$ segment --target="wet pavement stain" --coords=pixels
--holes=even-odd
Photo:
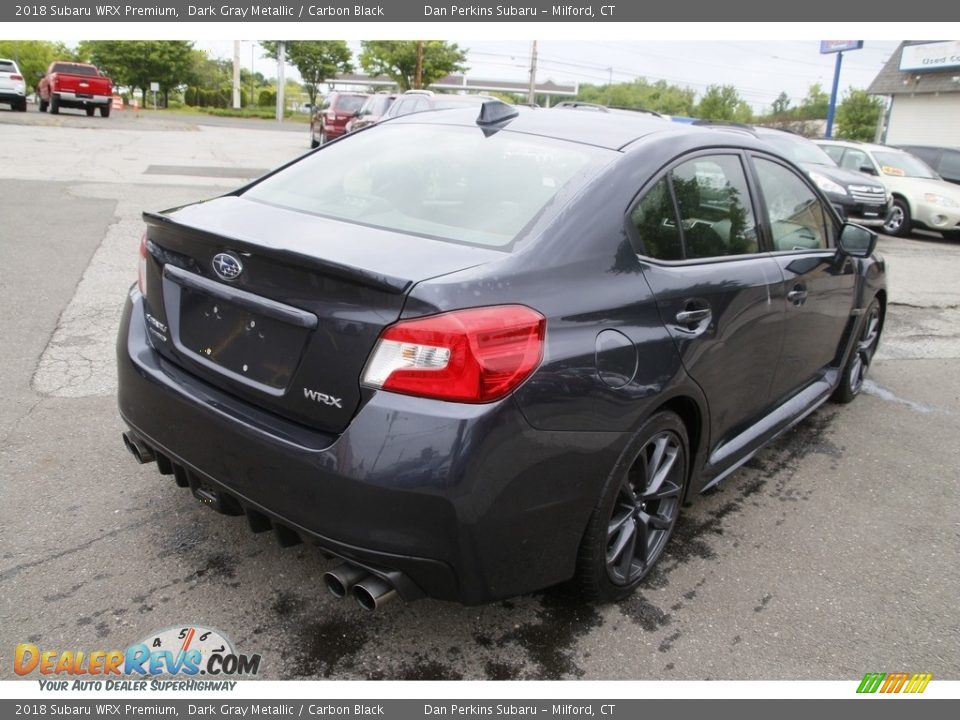
[[[488,680],[500,681],[513,680],[519,679],[521,668],[519,665],[511,663],[494,660],[488,660],[484,666],[484,672]]]
[[[292,639],[297,645],[295,662],[291,663],[289,669],[289,676],[298,678],[321,677],[328,678],[337,673],[352,669],[355,665],[357,657],[366,644],[368,635],[366,629],[358,623],[342,618],[333,618],[320,622],[305,624],[298,637]]]
[[[771,593],[766,593],[760,600],[758,605],[754,607],[754,612],[758,613],[765,609],[769,602],[772,600],[773,596]]]
[[[400,669],[391,679],[402,680],[427,680],[431,681],[442,680],[463,680],[463,675],[435,660],[428,660],[417,654],[413,663],[403,665]]]
[[[659,652],[664,653],[668,652],[672,648],[675,641],[681,637],[681,633],[678,631],[672,633],[659,644],[658,649]]]
[[[639,590],[618,603],[621,612],[646,631],[653,632],[671,623],[671,615],[649,602]]]
[[[577,640],[602,623],[602,618],[593,606],[584,602],[571,587],[561,586],[544,592],[539,595],[541,606],[536,613],[537,621],[522,625],[505,634],[497,643],[502,646],[513,641],[525,650],[530,662],[535,667],[529,679],[553,680],[569,676],[580,677],[585,673],[576,663],[571,651]]]
[[[206,525],[199,523],[189,523],[176,526],[162,534],[159,539],[162,549],[157,555],[158,560],[173,556],[186,556],[195,552],[199,545],[203,543],[208,537]]]
[[[274,613],[282,618],[290,617],[303,609],[304,605],[304,601],[294,593],[289,591],[282,591],[277,593],[271,607]]]

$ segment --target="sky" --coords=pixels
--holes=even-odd
[[[833,79],[835,55],[820,55],[818,41],[673,41],[594,41],[538,40],[538,82],[552,80],[556,82],[606,84],[612,76],[614,82],[628,82],[640,76],[652,81],[661,79],[696,90],[700,96],[710,84],[733,84],[756,112],[766,112],[781,91],[785,91],[795,106],[804,98],[810,85],[818,81],[828,93]],[[468,77],[520,81],[528,80],[531,42],[516,40],[470,40],[456,42],[468,51]],[[863,49],[844,54],[840,83],[841,92],[849,87],[866,88],[899,44],[896,40],[866,40]],[[276,75],[276,65],[254,41],[241,41],[241,64],[272,78]],[[216,57],[232,58],[233,42],[228,40],[197,41],[196,46]],[[348,41],[356,56],[360,49],[360,41]],[[288,67],[287,78],[297,78],[295,71]]]

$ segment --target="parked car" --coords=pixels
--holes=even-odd
[[[960,148],[952,147],[921,145],[900,145],[899,148],[914,155],[922,160],[939,174],[945,181],[960,185]]]
[[[378,123],[398,96],[391,93],[378,93],[368,97],[364,104],[346,124],[346,133],[353,132]]]
[[[960,189],[944,180],[920,159],[902,150],[888,146],[846,141],[818,140],[818,144],[842,167],[877,177],[893,195],[893,206],[883,226],[884,232],[898,236],[908,236],[914,227],[940,232],[945,238],[960,239]]]
[[[0,103],[10,104],[12,110],[23,112],[27,110],[26,87],[25,80],[15,61],[0,58]]]
[[[98,109],[101,117],[109,117],[111,109],[113,86],[112,81],[94,65],[73,62],[56,61],[50,64],[46,73],[38,82],[39,110],[44,113],[49,108],[50,114],[58,114],[61,108],[83,109],[87,116],[93,116]]]
[[[383,116],[384,120],[409,114],[433,110],[448,109],[469,106],[480,107],[483,103],[497,100],[491,96],[474,94],[475,95],[438,94],[428,90],[410,90],[398,97]]]
[[[146,215],[137,282],[127,296],[118,337],[119,411],[129,428],[123,440],[139,462],[150,462],[215,510],[246,517],[253,531],[272,530],[282,545],[311,541],[344,562],[325,576],[330,590],[373,609],[392,597],[433,597],[476,605],[576,578],[588,599],[610,601],[630,594],[661,558],[684,503],[715,485],[829,398],[849,403],[859,392],[880,338],[887,301],[884,261],[873,254],[877,235],[840,217],[812,180],[752,134],[602,113],[534,111],[489,101],[476,108],[406,115],[326,146],[224,197]]]
[[[310,147],[315,148],[320,145],[343,136],[346,132],[346,124],[362,106],[369,96],[365,93],[332,92],[324,99],[311,119],[310,132],[311,136]]]
[[[792,161],[803,169],[834,206],[841,218],[869,227],[883,226],[892,207],[892,196],[879,181],[863,177],[863,173],[842,168],[815,143],[796,134],[775,129],[758,127],[755,130],[759,138],[771,145],[778,153]]]

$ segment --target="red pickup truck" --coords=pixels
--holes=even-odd
[[[102,117],[109,117],[111,108],[113,85],[111,80],[94,65],[60,61],[53,61],[40,81],[38,87],[40,112],[44,112],[49,108],[50,113],[57,114],[61,108],[70,108],[85,109],[87,116],[92,116],[98,107]]]

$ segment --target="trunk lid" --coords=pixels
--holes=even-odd
[[[147,214],[146,322],[154,346],[164,357],[216,386],[285,417],[328,432],[342,432],[361,402],[360,378],[367,359],[383,328],[399,318],[408,290],[418,282],[504,257],[501,251],[467,246],[334,220],[231,196],[158,214]]]

